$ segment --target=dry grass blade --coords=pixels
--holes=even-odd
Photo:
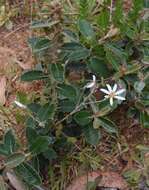
[[[0,79],[0,104],[3,105],[5,104],[6,100],[5,94],[6,88],[6,77],[5,76],[1,76]]]

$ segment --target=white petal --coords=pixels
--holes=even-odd
[[[115,99],[121,100],[125,100],[125,98],[120,96],[114,96]]]
[[[116,92],[118,86],[116,85],[118,84],[114,84],[113,88],[113,92]]]
[[[109,97],[109,95],[105,95],[104,98],[108,99]]]
[[[90,82],[92,83],[88,83],[85,87],[86,88],[90,88],[94,87],[95,83],[96,82]]]
[[[93,82],[96,82],[96,76],[95,75],[91,76],[93,77]]]
[[[113,98],[111,96],[110,101],[110,105],[113,106]]]
[[[106,84],[107,88],[108,88],[109,92],[112,92],[112,89],[110,85],[108,84]]]
[[[14,102],[18,107],[26,109],[28,107],[26,106],[20,102],[15,100]]]
[[[117,95],[118,95],[126,91],[126,89],[121,89],[116,92],[114,93]]]
[[[100,91],[102,91],[104,93],[109,95],[110,93],[108,90],[104,89],[101,88]]]

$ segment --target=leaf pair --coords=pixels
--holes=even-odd
[[[10,130],[6,132],[5,137],[4,135],[3,143],[0,144],[0,155],[8,156],[15,152],[17,148],[17,146],[14,135],[12,131],[13,130]]]

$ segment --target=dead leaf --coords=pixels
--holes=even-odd
[[[6,173],[7,177],[9,180],[11,185],[17,190],[26,190],[26,188],[23,182],[17,177],[13,171],[8,172]]]
[[[94,182],[97,177],[100,177],[101,179],[99,184],[97,185],[100,187],[105,187],[116,188],[121,190],[125,190],[129,189],[127,187],[127,183],[125,181],[118,173],[114,172],[102,172],[96,171],[98,172],[91,172],[87,175],[82,176],[77,178],[77,179],[72,182],[72,184],[65,190],[86,190],[86,186],[87,182]]]
[[[30,58],[27,63],[24,63],[20,61],[16,60],[16,63],[24,70],[28,70],[32,69],[33,65],[33,60],[34,59]]]
[[[4,76],[0,77],[0,104],[3,105],[5,104],[6,100],[5,94],[6,88],[6,78],[7,77]]]

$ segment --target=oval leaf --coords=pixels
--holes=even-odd
[[[79,30],[83,36],[87,38],[87,39],[91,39],[95,37],[95,34],[89,22],[83,19],[80,19],[78,22],[78,26]]]
[[[32,70],[32,71],[25,72],[21,77],[21,80],[24,81],[28,81],[31,82],[29,81],[39,80],[47,78],[47,75],[41,71],[36,70]]]
[[[59,82],[63,82],[64,80],[64,69],[62,65],[60,64],[51,64],[50,66],[50,70],[52,75],[55,80]]]
[[[90,123],[92,119],[91,116],[91,114],[89,112],[85,111],[81,111],[77,113],[74,115],[74,118],[77,123],[78,124],[82,126],[84,126]]]
[[[82,126],[82,130],[87,142],[92,145],[97,145],[101,137],[100,133],[98,129],[94,129],[92,125],[88,125],[83,127]]]
[[[98,74],[100,77],[108,77],[110,73],[109,72],[108,68],[105,62],[104,61],[104,60],[94,57],[95,58],[91,58],[88,64],[89,69],[94,73]]]
[[[113,134],[111,133],[116,133],[117,135],[118,131],[116,125],[114,124],[115,123],[110,120],[105,118],[99,118],[98,122],[100,123],[100,127],[101,125],[108,133]]]
[[[46,104],[40,108],[37,114],[37,116],[41,122],[46,121],[49,119],[52,119],[54,115],[55,108],[53,104],[52,106],[51,103],[48,103]]]
[[[30,147],[30,151],[36,154],[41,154],[39,153],[43,152],[48,149],[48,147],[50,143],[50,138],[47,136],[40,136],[36,138],[32,143]]]
[[[25,155],[21,153],[16,153],[7,158],[5,162],[5,166],[9,168],[14,168],[21,164],[21,163],[25,161]]]
[[[27,163],[24,163],[22,164],[15,169],[15,170],[17,173],[27,184],[35,186],[36,185],[40,185],[41,183],[41,179],[38,173],[31,165]]]
[[[59,96],[61,99],[66,98],[67,98],[71,100],[76,100],[77,95],[77,91],[76,90],[73,86],[65,84],[61,84],[61,86],[60,84],[58,88]]]

